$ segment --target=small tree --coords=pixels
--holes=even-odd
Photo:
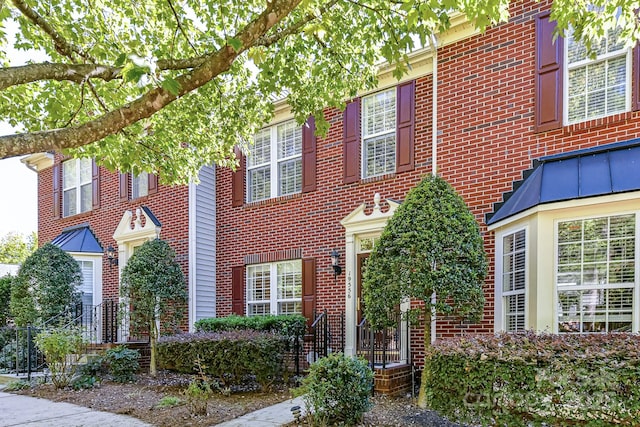
[[[158,323],[162,322],[164,329],[173,331],[177,328],[182,317],[187,300],[185,279],[179,265],[175,260],[175,253],[168,243],[159,239],[144,243],[127,262],[121,277],[120,295],[125,298],[123,308],[128,316],[132,327],[147,331],[150,337],[151,351],[150,372],[154,377],[157,371],[156,364],[157,341],[159,334]]]
[[[424,301],[422,312],[424,322],[424,346],[430,345],[431,339],[430,327],[432,310],[448,315],[455,314],[477,321],[481,317],[484,304],[483,284],[487,269],[487,262],[478,225],[463,200],[446,181],[439,177],[427,176],[414,188],[410,191],[386,226],[368,261],[363,277],[363,295],[365,303],[365,316],[374,328],[390,327],[396,318],[400,302],[408,298]],[[422,380],[419,401],[422,408],[426,405],[424,384]]]
[[[66,320],[65,314],[71,312],[81,301],[78,289],[82,282],[82,276],[78,263],[67,253],[51,243],[47,243],[37,250],[24,261],[14,281],[11,291],[10,311],[17,326],[23,326],[46,322],[56,317],[62,321]]]
[[[0,278],[0,328],[6,325],[10,315],[9,308],[10,301],[11,297],[11,290],[14,277],[10,275],[6,275]]]
[[[37,249],[37,234],[34,232],[29,235],[25,236],[23,234],[13,232],[7,234],[0,239],[0,263],[11,264],[21,264],[24,260]]]

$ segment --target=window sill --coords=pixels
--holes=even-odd
[[[273,205],[286,202],[290,200],[295,199],[302,197],[302,192],[277,197],[273,198],[265,199],[258,201],[250,202],[246,202],[242,207],[250,208],[262,206]]]
[[[61,220],[68,220],[72,219],[74,220],[85,217],[90,216],[93,211],[93,209],[87,211],[72,215],[68,216],[63,216],[58,219]]]
[[[588,130],[595,130],[607,126],[624,123],[637,117],[637,114],[632,111],[625,112],[584,121],[563,126],[563,132],[564,136],[567,136]]]
[[[362,178],[359,182],[361,184],[367,184],[375,182],[383,181],[388,179],[392,179],[396,177],[396,172],[392,172],[390,173],[384,174],[366,178]]]

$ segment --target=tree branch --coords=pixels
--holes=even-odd
[[[290,26],[270,36],[264,35],[254,45],[267,47],[288,36],[298,32],[308,23],[318,18],[318,15],[312,14],[308,14]],[[332,7],[339,1],[337,0],[330,0],[327,4],[319,8],[319,14],[320,16],[327,12]]]
[[[242,42],[238,51],[228,45],[209,55],[200,66],[176,78],[180,88],[179,92],[175,95],[160,87],[154,88],[131,103],[109,112],[94,120],[75,127],[22,134],[0,136],[0,158],[6,158],[24,154],[53,150],[80,147],[102,139],[119,131],[132,124],[149,117],[182,96],[197,89],[228,70],[239,55],[251,47],[265,34],[299,5],[301,0],[271,0],[263,11],[234,37]]]
[[[197,56],[198,54],[197,50],[195,47],[191,42],[186,33],[181,23],[178,15],[171,0],[167,0],[176,21],[177,26],[185,39],[192,49]]]
[[[9,87],[33,82],[46,80],[69,81],[77,83],[82,83],[89,79],[100,79],[106,82],[121,78],[121,68],[97,64],[73,64],[51,63],[46,62],[39,64],[29,64],[22,66],[3,68],[0,69],[0,91]],[[202,64],[209,56],[200,56],[200,57],[177,59],[162,59],[157,62],[157,69],[162,70],[181,70],[194,68]]]
[[[89,54],[67,42],[65,38],[60,34],[40,15],[34,10],[26,4],[25,0],[12,0],[17,9],[32,22],[52,38],[56,49],[60,54],[73,60],[74,54],[76,54],[86,60],[92,62],[96,62]]]

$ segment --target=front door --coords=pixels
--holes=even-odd
[[[370,253],[361,253],[357,255],[357,305],[356,326],[360,325],[364,317],[364,301],[362,293],[362,279],[365,266]]]

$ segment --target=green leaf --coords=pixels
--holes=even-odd
[[[227,44],[233,48],[234,48],[235,51],[238,52],[241,50],[242,46],[242,42],[240,39],[236,38],[230,38],[227,40]]]
[[[178,81],[172,78],[168,77],[161,82],[161,87],[169,92],[173,95],[178,96],[181,88],[181,86]]]
[[[138,83],[142,77],[142,76],[146,75],[149,71],[149,67],[144,67],[138,66],[132,63],[129,63],[123,67],[122,73],[124,81],[129,82]]]

